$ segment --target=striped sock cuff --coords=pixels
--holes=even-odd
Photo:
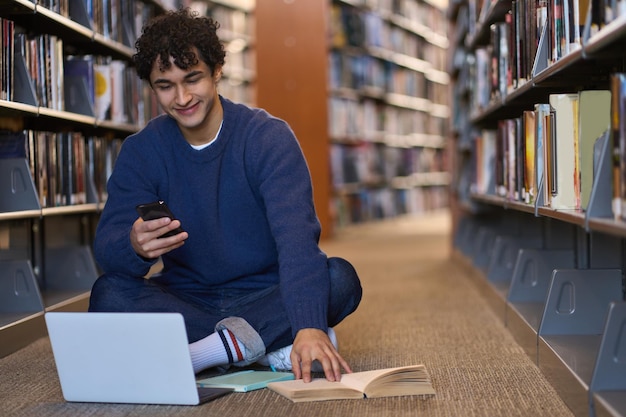
[[[221,339],[228,357],[228,361],[229,363],[233,363],[233,358],[229,344],[229,343],[224,333],[229,331],[225,329],[223,330],[218,331],[218,333]]]
[[[242,353],[238,342],[234,335],[230,330],[226,329],[229,335],[232,342],[232,346],[234,349],[237,356],[237,362],[241,362],[244,358]]]
[[[239,342],[231,331],[227,329],[223,329],[218,331],[228,357],[229,363],[241,362],[244,358]]]

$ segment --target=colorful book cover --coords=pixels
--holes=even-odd
[[[535,153],[536,139],[536,133],[535,112],[531,110],[523,112],[525,149],[524,161],[525,175],[524,180],[525,202],[529,204],[534,204],[537,193],[536,167],[535,163],[536,159]]]
[[[580,177],[579,181],[581,206],[583,210],[587,210],[591,194],[594,178],[593,171],[594,167],[593,154],[594,145],[597,139],[609,128],[610,122],[610,114],[611,92],[607,90],[587,90],[579,92],[579,115],[578,119],[579,125],[578,131],[579,135],[578,154],[578,161],[580,169]]]

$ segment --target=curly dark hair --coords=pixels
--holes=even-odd
[[[199,59],[205,62],[213,74],[217,66],[224,65],[225,52],[224,47],[216,33],[219,23],[209,17],[201,16],[187,8],[174,11],[169,11],[154,18],[143,27],[142,34],[135,43],[136,52],[132,57],[138,76],[144,80],[149,80],[149,76],[155,61],[159,60],[159,69],[163,71],[168,69],[171,65],[169,58],[172,57],[176,66],[184,70],[197,64]],[[200,57],[196,56],[194,48],[198,51]]]

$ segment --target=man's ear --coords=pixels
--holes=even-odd
[[[221,80],[222,74],[222,66],[218,65],[219,66],[216,66],[214,70],[214,74],[213,79],[214,77],[214,82],[217,83]]]

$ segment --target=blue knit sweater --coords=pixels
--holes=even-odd
[[[303,328],[327,329],[327,313],[329,294],[329,279],[325,255],[318,246],[320,227],[313,205],[310,174],[301,150],[293,132],[285,122],[260,109],[252,109],[220,97],[224,112],[223,126],[217,140],[208,147],[199,151],[192,148],[183,137],[174,120],[167,116],[160,116],[149,122],[145,128],[125,140],[108,184],[108,198],[97,229],[94,247],[96,260],[105,272],[116,272],[138,277],[144,276],[155,262],[141,257],[134,252],[129,237],[130,228],[137,217],[135,205],[164,199],[189,235],[184,245],[162,257],[169,284],[179,290],[204,288],[210,292],[258,290],[279,283],[284,303],[294,333]]]

